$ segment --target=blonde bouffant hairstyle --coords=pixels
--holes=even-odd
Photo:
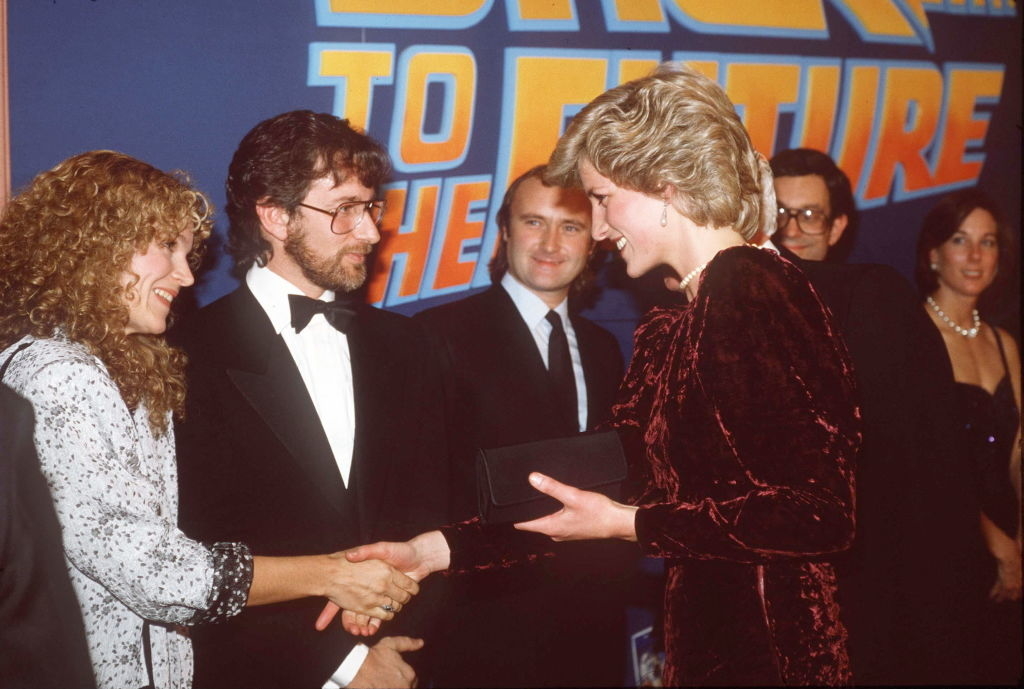
[[[664,63],[648,76],[619,85],[597,97],[576,115],[558,143],[549,163],[546,180],[562,186],[581,186],[577,167],[585,159],[600,173],[618,186],[654,196],[661,195],[669,184],[674,188],[673,207],[702,227],[731,227],[749,241],[760,229],[769,236],[775,229],[776,204],[769,162],[755,150],[734,106],[719,85],[701,74],[676,63]]]
[[[197,268],[203,241],[210,235],[212,208],[204,194],[192,188],[185,173],[166,173],[136,159],[114,151],[93,151],[79,154],[38,175],[27,188],[8,202],[0,222],[0,350],[26,335],[47,338],[60,331],[69,339],[84,345],[103,362],[130,410],[145,404],[150,425],[159,436],[168,431],[168,412],[182,413],[185,394],[183,353],[169,346],[162,335],[127,334],[129,300],[140,276],[126,278],[134,254],[145,251],[152,241],[171,241],[188,228],[195,234],[188,261]]]

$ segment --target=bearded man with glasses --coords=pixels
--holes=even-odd
[[[406,538],[452,518],[448,508],[452,480],[448,449],[447,360],[418,322],[365,304],[358,291],[366,280],[370,252],[380,240],[384,206],[377,193],[390,174],[391,162],[381,144],[332,115],[295,110],[261,122],[243,138],[229,166],[227,183],[228,247],[243,285],[199,311],[174,332],[189,356],[186,421],[177,426],[181,529],[198,540],[213,543],[244,536],[255,554],[281,555],[342,550],[375,540]],[[272,605],[194,633],[195,687],[414,687],[417,673],[430,682],[421,662],[438,641],[409,659],[404,654],[422,647],[441,591],[425,582],[415,606],[404,612],[400,601],[385,601],[380,607],[399,616],[370,641],[347,633],[338,622],[319,632],[313,627],[325,599],[313,598]]]

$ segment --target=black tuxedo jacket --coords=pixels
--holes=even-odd
[[[446,377],[443,354],[420,326],[405,317],[366,306],[361,309],[349,338],[354,388],[356,428],[350,486],[346,489],[306,388],[285,344],[248,288],[244,286],[198,312],[174,334],[189,356],[186,422],[177,425],[181,528],[203,542],[243,541],[258,555],[292,555],[326,553],[377,540],[403,540],[450,520]],[[250,608],[225,623],[194,628],[195,687],[259,686],[320,687],[357,641],[335,624],[322,633],[312,627],[324,599],[309,599]],[[432,578],[408,610],[383,628],[381,635],[425,633],[423,618],[431,612],[430,597],[444,579]]]
[[[625,651],[624,591],[634,563],[631,544],[603,542],[552,544],[548,538],[537,536],[539,550],[555,550],[558,556],[543,563],[458,577],[452,583],[456,604],[450,616],[450,632],[445,635],[445,665],[438,670],[438,686],[619,686],[623,680]],[[565,425],[551,393],[548,373],[531,332],[505,289],[498,284],[480,293],[421,312],[414,318],[426,324],[444,343],[453,365],[457,405],[457,422],[465,441],[462,451],[460,489],[465,517],[475,515],[475,450],[480,447],[495,447],[566,435]],[[616,340],[608,331],[575,314],[572,319],[587,388],[588,424],[591,428],[607,418],[622,376],[623,360]]]
[[[969,471],[957,439],[952,371],[942,338],[924,311],[914,288],[892,267],[874,264],[842,264],[801,260],[783,248],[779,252],[802,269],[840,326],[856,371],[863,415],[863,442],[857,468],[857,533],[853,548],[837,562],[842,614],[850,633],[849,644],[855,684],[925,684],[970,681],[960,660],[964,650],[963,572],[971,572],[971,559],[979,556],[978,505],[969,490]]]

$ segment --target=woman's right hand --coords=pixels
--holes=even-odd
[[[381,560],[371,560],[352,562],[347,559],[345,550],[325,556],[323,595],[341,608],[357,614],[381,620],[390,620],[419,590],[419,585],[415,580]]]
[[[415,581],[421,580],[431,573],[447,569],[450,563],[450,551],[447,543],[440,531],[430,531],[419,535],[405,542],[379,542],[358,547],[342,553],[353,564],[364,564],[374,562],[386,563],[403,571]],[[323,630],[341,609],[347,612],[341,622],[350,634],[367,636],[374,634],[379,626],[366,619],[366,613],[333,600],[323,608],[315,624],[316,630]],[[368,616],[380,619],[390,619],[374,614]]]

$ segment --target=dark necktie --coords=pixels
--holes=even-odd
[[[297,333],[302,331],[316,313],[322,313],[330,324],[338,330],[344,333],[348,331],[357,312],[357,299],[348,293],[337,295],[334,301],[329,302],[311,298],[303,295],[288,295],[291,313],[291,324]]]
[[[567,337],[560,316],[552,310],[546,314],[545,318],[552,326],[548,346],[548,366],[549,374],[559,407],[566,419],[566,428],[578,433],[579,427],[575,378]]]

